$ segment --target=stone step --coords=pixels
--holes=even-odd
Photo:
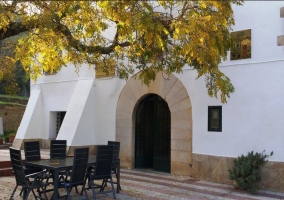
[[[9,168],[0,168],[0,177],[7,176],[13,176],[14,175],[12,167],[7,167]]]
[[[0,145],[0,149],[9,149],[10,146],[11,148],[12,144],[13,143],[5,143],[2,145]]]
[[[12,167],[11,162],[12,161],[0,161],[0,169],[3,168],[11,168]]]

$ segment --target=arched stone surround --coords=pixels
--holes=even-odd
[[[121,167],[134,168],[135,156],[135,119],[137,107],[142,99],[148,94],[154,93],[162,97],[168,104],[171,114],[171,174],[191,175],[191,169],[190,164],[192,164],[192,111],[190,99],[186,90],[182,83],[176,76],[171,75],[167,81],[163,78],[162,73],[158,73],[155,81],[151,83],[149,87],[141,84],[141,81],[132,77],[123,88],[118,100],[116,112],[116,140],[121,142],[120,153]]]

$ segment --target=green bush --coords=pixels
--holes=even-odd
[[[4,135],[3,133],[4,137],[8,137],[12,135],[16,135],[16,131],[15,130],[12,130],[8,131],[4,131]]]
[[[244,190],[247,190],[251,192],[257,192],[261,187],[260,183],[261,181],[261,166],[268,161],[266,159],[273,155],[273,152],[270,153],[270,155],[266,155],[264,150],[262,153],[255,153],[252,151],[250,152],[249,152],[247,156],[242,155],[235,160],[233,162],[233,168],[228,170],[230,179],[235,181],[236,183],[237,188]]]

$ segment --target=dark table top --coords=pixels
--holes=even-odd
[[[65,169],[73,166],[73,163],[74,157],[68,157],[64,159],[51,159],[36,161],[31,162],[27,162],[25,163],[31,166],[35,166],[40,167],[47,169],[54,169],[52,170],[59,169]],[[96,156],[92,155],[90,155],[88,161],[88,165],[94,165],[96,162]]]

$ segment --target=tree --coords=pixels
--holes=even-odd
[[[138,78],[147,85],[154,80],[157,72],[163,71],[167,76],[174,72],[181,73],[184,66],[188,65],[197,71],[198,77],[205,76],[209,96],[220,96],[222,102],[226,102],[226,98],[235,90],[229,78],[220,71],[218,66],[222,59],[226,58],[231,43],[230,30],[234,22],[231,4],[241,5],[242,0],[206,1],[176,1],[172,0],[164,1],[136,0],[86,1],[0,1],[0,40],[26,32],[26,36],[19,40],[16,49],[16,59],[20,60],[26,72],[30,73],[32,79],[36,80],[43,70],[53,73],[59,70],[68,63],[74,64],[78,70],[83,63],[87,63],[92,67],[99,63],[106,63],[110,60],[115,60],[118,77],[125,79],[136,70],[142,71]],[[104,32],[114,28],[113,38],[106,38]],[[108,74],[108,64],[101,65],[104,71]],[[157,13],[163,7],[163,13]]]
[[[17,95],[25,96],[29,96],[29,90],[30,86],[29,77],[25,72],[20,62],[15,60],[15,56],[14,51],[16,47],[17,41],[18,39],[22,37],[22,34],[19,34],[19,35],[7,38],[1,41],[0,42],[0,76],[1,74],[0,81],[0,94]]]

